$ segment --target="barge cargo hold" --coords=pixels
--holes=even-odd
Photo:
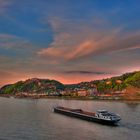
[[[69,116],[79,118],[85,120],[99,123],[109,125],[116,125],[121,119],[119,115],[109,112],[106,110],[98,110],[97,113],[92,112],[88,112],[81,109],[74,109],[58,106],[56,107],[54,107],[54,112]]]

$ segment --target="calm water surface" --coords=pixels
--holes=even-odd
[[[128,103],[114,102],[92,101],[83,101],[69,100],[47,99],[32,100],[26,99],[16,99],[0,98],[0,140],[140,140],[140,103]],[[120,114],[122,119],[118,127],[108,126],[102,125],[78,119],[65,116],[59,114],[53,113],[52,108],[57,105],[65,106],[67,107],[80,108],[85,109],[91,111],[95,111],[98,109],[106,109],[113,112]]]

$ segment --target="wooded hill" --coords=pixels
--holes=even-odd
[[[136,71],[136,72],[129,73],[123,74],[123,75],[105,79],[101,80],[97,80],[88,82],[82,82],[77,84],[65,85],[59,82],[60,81],[45,79],[39,79],[37,78],[29,79],[25,81],[20,81],[14,84],[6,85],[1,88],[0,91],[1,94],[14,94],[22,92],[33,93],[48,93],[55,92],[59,93],[59,91],[62,91],[70,89],[79,88],[83,89],[88,89],[92,87],[94,85],[97,89],[99,93],[107,93],[117,91],[121,91],[125,89],[132,88],[140,89],[140,71]]]

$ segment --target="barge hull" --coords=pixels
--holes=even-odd
[[[117,121],[113,121],[103,120],[90,116],[84,115],[76,112],[72,112],[60,109],[56,108],[54,108],[54,112],[57,113],[72,117],[78,118],[84,120],[98,123],[102,124],[111,125],[116,125]]]

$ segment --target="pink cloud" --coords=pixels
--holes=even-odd
[[[82,81],[86,81],[108,77],[118,75],[125,72],[129,71],[133,68],[135,69],[138,64],[139,64],[139,60],[138,56],[134,54],[133,60],[128,54],[128,52],[133,52],[140,49],[140,31],[134,32],[126,32],[128,33],[123,32],[123,28],[119,28],[101,29],[94,29],[94,26],[86,26],[78,24],[68,22],[64,21],[56,20],[56,19],[50,22],[54,31],[54,39],[52,43],[46,48],[41,49],[37,52],[38,56],[48,63],[53,65],[50,66],[55,68],[58,75],[54,75],[61,81],[65,83],[72,83],[72,81],[77,82]],[[70,71],[97,71],[100,73],[105,73],[101,75],[99,74],[86,74],[82,73],[70,74],[66,72]],[[62,72],[61,77],[58,71]],[[137,60],[134,61],[135,57]],[[126,63],[129,61],[129,64]],[[139,68],[136,69],[140,69],[140,66]]]
[[[90,53],[91,49],[94,49],[91,47],[95,47],[91,44],[93,43],[89,41],[86,41],[82,43],[77,46],[74,47],[68,50],[66,49],[68,48],[62,47],[56,48],[52,47],[45,49],[40,50],[38,53],[39,55],[44,56],[52,57],[57,58],[57,57],[60,58],[64,58],[68,60],[82,56],[87,55]]]
[[[140,39],[139,41],[140,36],[140,32],[137,32],[123,33],[123,28],[112,28],[105,30],[107,29],[95,29],[96,27],[90,25],[90,26],[68,22],[67,21],[63,19],[61,20],[57,18],[54,18],[49,21],[54,31],[54,41],[46,48],[44,48],[38,51],[37,54],[44,57],[51,58],[52,60],[57,59],[57,61],[68,60],[72,60],[84,57],[90,57],[90,55],[99,55],[117,52],[122,52],[122,51],[138,49],[140,48]],[[104,24],[104,20],[100,20],[100,25]],[[99,19],[97,19],[98,23]]]
[[[68,60],[72,59],[77,58],[88,55],[88,53],[89,55],[92,49],[92,51],[97,48],[94,48],[94,46],[93,42],[89,41],[86,41],[80,44],[72,50],[72,52],[67,54],[66,57]]]
[[[140,42],[139,37],[140,39],[140,33],[121,34],[120,30],[114,30],[105,34],[101,32],[100,31],[101,36],[96,35],[96,32],[88,31],[90,32],[84,32],[84,29],[80,29],[83,30],[79,33],[73,34],[72,33],[67,36],[62,36],[63,33],[58,34],[54,40],[54,42],[52,42],[48,48],[44,48],[40,50],[39,49],[38,55],[52,58],[53,59],[58,59],[70,60],[79,58],[84,57],[88,57],[89,55],[100,54],[105,54],[115,52],[120,52],[126,50],[131,50],[140,48]]]
[[[140,57],[136,56],[132,59],[127,53],[124,57],[124,52],[129,51],[133,51],[136,49],[140,49],[140,32],[136,32],[122,33],[124,29],[117,28],[105,30],[101,29],[97,29],[93,26],[88,27],[83,25],[64,22],[58,21],[60,22],[54,21],[51,23],[54,33],[54,40],[50,45],[37,51],[37,56],[30,56],[30,58],[18,58],[18,60],[14,60],[10,58],[7,60],[2,60],[1,66],[4,69],[9,69],[10,73],[0,73],[0,77],[2,77],[0,85],[2,85],[5,83],[12,83],[22,79],[35,78],[33,77],[55,79],[60,81],[64,83],[75,83],[83,81],[87,81],[109,77],[113,76],[116,74],[122,73],[136,69],[140,69],[140,67],[136,67],[139,63],[139,58]],[[8,49],[15,50],[15,48],[21,48],[25,49],[25,46],[28,51],[34,47],[29,43],[23,40],[12,35],[0,34],[0,47],[4,46]],[[83,73],[78,73],[78,71],[83,71]],[[68,73],[69,71],[73,72],[72,74]],[[4,77],[1,75],[8,75]],[[103,72],[105,74],[99,74]],[[86,75],[84,72],[87,71]],[[94,73],[94,71],[99,73]]]

